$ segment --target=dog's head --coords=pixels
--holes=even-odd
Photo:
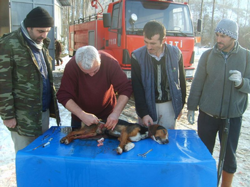
[[[163,126],[156,124],[152,125],[150,125],[148,129],[149,134],[149,138],[150,137],[155,141],[160,144],[165,144],[169,143],[168,134],[167,128],[166,130]]]

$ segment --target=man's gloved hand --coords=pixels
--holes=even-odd
[[[229,80],[234,82],[235,83],[235,87],[241,86],[240,85],[242,82],[242,77],[241,72],[240,72],[236,70],[231,70],[228,72],[232,75],[229,77]]]
[[[188,121],[189,123],[193,125],[194,123],[194,117],[195,111],[189,110],[188,111],[187,115]]]

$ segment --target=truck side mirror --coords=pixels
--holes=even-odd
[[[105,28],[110,27],[111,27],[111,14],[109,13],[103,13],[103,25]]]
[[[200,19],[198,19],[197,26],[197,32],[201,32],[202,20]]]

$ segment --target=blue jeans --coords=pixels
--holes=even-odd
[[[212,155],[214,147],[217,133],[218,131],[219,133],[219,138],[221,143],[222,138],[223,128],[226,121],[225,119],[218,119],[210,116],[200,110],[199,112],[198,123],[198,134],[199,136],[210,152]],[[237,149],[240,132],[242,121],[242,116],[234,118],[230,118],[230,125],[228,138],[227,145],[223,170],[229,173],[235,173],[237,168],[236,157],[236,151]]]

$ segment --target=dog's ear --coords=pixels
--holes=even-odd
[[[151,137],[151,136],[156,134],[156,131],[159,125],[155,124],[153,125],[149,125],[148,130],[148,136]]]

